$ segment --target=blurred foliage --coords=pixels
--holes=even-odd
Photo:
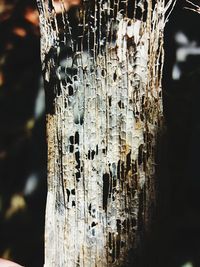
[[[39,49],[39,30],[38,15],[35,3],[37,1],[27,0],[4,0],[0,2],[0,241],[0,257],[2,257],[14,260],[25,266],[43,266],[43,252],[44,218],[46,191],[46,156],[44,106],[44,100],[41,81],[41,73]]]

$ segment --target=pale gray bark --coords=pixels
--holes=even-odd
[[[41,54],[47,98],[48,174],[48,190],[46,216],[45,251],[45,267],[73,267],[77,266],[86,267],[122,266],[126,263],[129,250],[137,246],[140,231],[148,226],[151,216],[151,208],[155,200],[155,153],[156,137],[162,122],[161,82],[163,62],[163,33],[166,17],[175,1],[168,1],[167,5],[164,0],[157,0],[156,4],[145,0],[135,1],[105,0],[83,1],[74,13],[74,22],[65,9],[65,3],[61,6],[60,23],[51,2],[44,0],[38,0],[40,15],[41,37]],[[60,57],[65,50],[65,56]]]

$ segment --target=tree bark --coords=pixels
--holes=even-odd
[[[162,107],[161,84],[163,61],[163,32],[166,20],[171,10],[173,1],[158,0],[154,1],[99,0],[89,1],[85,0],[80,4],[78,0],[72,5],[68,4],[74,1],[66,1],[60,3],[49,0],[38,0],[38,6],[40,14],[41,40],[41,54],[46,95],[47,105],[48,175],[48,189],[46,215],[45,245],[45,266],[89,267],[122,266],[127,264],[129,251],[137,247],[141,233],[148,227],[155,198],[155,154],[156,138],[162,123]]]

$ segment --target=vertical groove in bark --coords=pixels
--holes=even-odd
[[[161,82],[163,59],[163,33],[165,22],[165,15],[171,6],[172,0],[166,6],[164,0],[152,1],[142,0],[138,1],[105,0],[85,1],[77,7],[65,11],[66,6],[61,4],[60,14],[56,14],[54,7],[56,3],[46,0],[38,0],[38,6],[40,14],[41,38],[41,54],[47,102],[47,114],[48,154],[48,190],[46,216],[46,233],[45,266],[89,267],[120,266],[125,265],[129,250],[137,246],[139,234],[148,224],[155,195],[155,164],[154,160],[156,136],[162,121]]]

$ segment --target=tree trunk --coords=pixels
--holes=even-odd
[[[41,54],[46,93],[48,156],[48,190],[46,214],[45,255],[45,267],[73,267],[77,266],[86,267],[124,266],[127,264],[129,251],[137,247],[140,237],[140,233],[144,231],[151,220],[151,214],[155,199],[155,150],[157,134],[161,126],[162,115],[161,83],[163,60],[163,33],[166,17],[170,12],[173,4],[171,0],[166,4],[164,0],[151,1],[102,0],[87,1],[69,0],[60,3],[49,0],[38,0],[38,6],[40,14],[41,40]]]

